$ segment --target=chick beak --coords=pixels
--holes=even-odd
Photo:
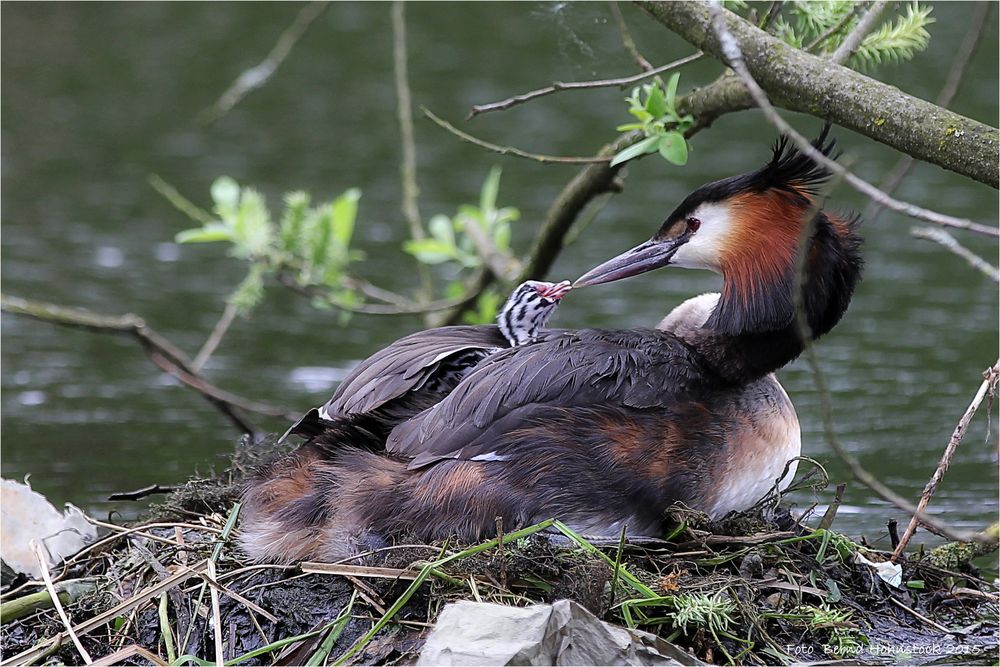
[[[652,239],[613,258],[592,269],[573,283],[573,288],[602,284],[634,276],[668,265],[675,252],[687,239],[685,234],[681,236],[664,240]]]

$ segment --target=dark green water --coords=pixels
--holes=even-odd
[[[213,178],[225,174],[260,188],[277,208],[281,192],[305,188],[321,201],[355,185],[362,189],[360,245],[368,254],[365,276],[389,288],[406,291],[415,279],[403,254],[389,5],[336,4],[314,25],[270,83],[213,126],[199,126],[194,119],[245,69],[258,63],[299,9],[293,4],[3,4],[2,29],[3,292],[111,313],[134,312],[193,354],[211,329],[242,269],[220,246],[177,247],[171,238],[189,223],[146,184],[154,172],[203,205]],[[912,221],[888,213],[865,227],[867,274],[844,321],[818,348],[833,394],[837,434],[867,467],[904,495],[916,499],[987,366],[997,358],[997,291],[995,285],[934,245],[908,236]],[[134,513],[135,507],[103,501],[109,492],[180,480],[220,466],[234,439],[230,426],[201,398],[155,371],[134,342],[3,315],[3,476],[25,477],[57,504],[68,500],[94,510]],[[457,122],[472,103],[493,101],[549,82],[633,73],[604,4],[412,4],[408,9],[413,100]],[[415,319],[358,317],[348,326],[275,287],[253,320],[237,322],[206,370],[215,383],[244,395],[302,410],[325,400],[335,382],[358,360],[421,324]],[[703,182],[755,167],[765,158],[774,133],[755,111],[725,117],[695,139],[690,164],[682,170],[651,159],[631,167],[625,193],[614,198],[558,262],[552,277],[572,277],[647,236],[682,197]],[[505,167],[500,201],[523,211],[514,236],[525,247],[547,207],[576,169],[503,158],[463,144],[421,119],[417,125],[422,212],[426,217],[478,199],[478,186],[493,163]],[[620,90],[561,94],[467,124],[470,131],[502,143],[554,154],[589,154],[612,136],[614,124],[626,121]],[[556,326],[648,326],[686,297],[719,287],[713,275],[674,269],[592,291],[566,302],[556,317]],[[986,443],[986,418],[974,422],[931,508],[959,525],[979,526],[997,515],[997,437]],[[877,75],[926,100],[935,98],[973,13],[969,3],[939,3],[931,48],[908,65],[884,67]],[[919,165],[898,194],[918,204],[991,223],[997,218],[997,192],[931,166]],[[997,125],[997,29],[991,26],[953,108],[978,120]],[[826,463],[835,482],[846,474],[824,444],[814,383],[803,361],[779,374],[800,413],[805,453]],[[852,483],[836,525],[880,540],[886,518],[900,515]],[[894,152],[842,129],[837,133],[858,174],[876,182],[895,162]],[[657,64],[688,53],[688,47],[626,6],[640,46]],[[708,61],[685,69],[680,91],[713,79],[720,67]],[[966,244],[995,260],[996,244],[963,235]],[[843,187],[833,199],[848,209],[866,202]],[[815,131],[816,119],[789,116],[804,131]],[[803,493],[800,506],[829,499]]]

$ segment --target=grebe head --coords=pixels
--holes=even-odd
[[[842,220],[817,212],[816,191],[830,175],[828,171],[788,144],[787,137],[779,137],[769,162],[757,170],[701,186],[680,203],[650,240],[596,267],[575,282],[574,287],[607,283],[669,265],[712,270],[724,276],[725,284],[719,306],[730,311],[725,323],[714,317],[712,322],[726,333],[740,333],[745,330],[765,331],[787,326],[799,237],[812,214],[832,227],[835,235],[843,239],[846,252],[855,253],[859,239],[853,235],[854,221]],[[828,123],[811,145],[829,157],[835,148],[835,140],[827,138],[830,127]]]
[[[512,347],[525,344],[534,340],[541,329],[554,312],[560,301],[572,288],[569,281],[554,283],[529,280],[519,285],[512,293],[497,316],[497,323],[501,332]]]

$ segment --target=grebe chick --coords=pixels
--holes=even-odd
[[[469,325],[441,327],[417,332],[396,341],[360,363],[341,383],[327,403],[311,410],[289,428],[279,441],[284,441],[290,434],[314,438],[339,420],[354,419],[366,422],[366,427],[384,440],[391,428],[438,402],[453,389],[464,376],[486,358],[504,348],[526,344],[534,340],[555,311],[560,301],[572,289],[569,280],[557,283],[528,280],[515,288],[497,315],[497,325]]]

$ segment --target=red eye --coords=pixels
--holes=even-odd
[[[701,222],[698,218],[690,217],[686,219],[687,227],[687,231],[692,233],[697,231],[701,227]]]

